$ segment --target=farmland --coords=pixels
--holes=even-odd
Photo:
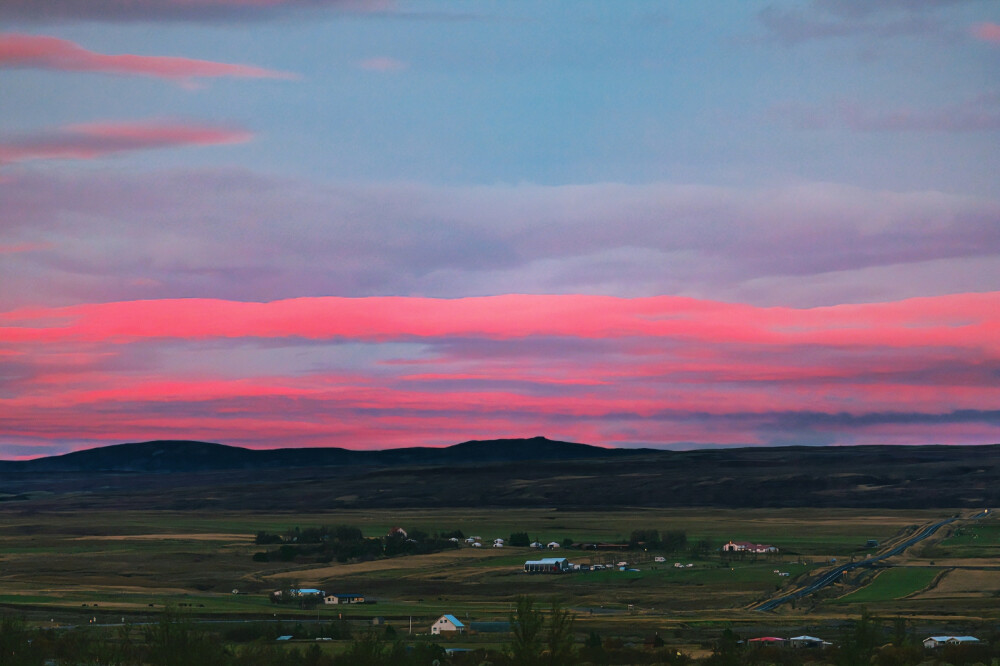
[[[755,620],[747,605],[790,588],[833,561],[866,556],[865,540],[885,542],[941,515],[942,511],[778,510],[626,510],[585,512],[537,509],[344,511],[314,514],[158,512],[37,513],[7,510],[0,521],[0,604],[30,612],[96,615],[147,614],[170,604],[207,616],[262,617],[276,613],[324,617],[336,611],[329,608],[307,610],[269,604],[265,593],[286,584],[362,593],[378,603],[349,608],[352,615],[416,615],[422,623],[443,612],[462,612],[480,618],[504,617],[518,594],[563,599],[573,607],[610,613],[629,611],[647,618],[740,621]],[[663,553],[667,561],[657,564],[648,550],[621,552],[566,550],[558,553],[579,564],[609,564],[626,559],[636,571],[593,571],[561,576],[529,576],[520,571],[522,562],[538,555],[527,548],[460,548],[438,553],[354,562],[255,562],[254,533],[325,525],[353,525],[370,537],[382,536],[394,525],[429,533],[454,530],[482,536],[486,542],[522,530],[543,541],[625,542],[634,529],[684,530],[689,547],[681,552]],[[845,604],[893,601],[895,611],[906,612],[905,596],[922,591],[942,570],[934,564],[909,569],[906,555],[854,593],[842,588],[839,598],[809,610],[816,617],[841,617]],[[996,531],[992,522],[956,529],[929,548],[950,551],[953,560],[965,554],[980,556]],[[766,541],[782,548],[776,557],[722,560],[717,549],[729,539]],[[935,602],[947,606],[950,598],[938,595]],[[692,544],[703,544],[703,552],[691,552]],[[783,618],[794,612],[788,608],[777,615]]]

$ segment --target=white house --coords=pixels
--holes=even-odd
[[[477,548],[481,548],[482,546],[483,545],[479,542],[478,541],[471,543],[471,547]]]
[[[558,542],[552,541],[547,544],[547,548],[550,549],[556,549],[560,548],[560,544]]]
[[[544,547],[543,544],[537,541],[535,541],[530,544],[530,548],[540,549]]]
[[[432,626],[431,633],[435,635],[450,632],[464,633],[466,628],[464,624],[453,615],[449,614],[445,614],[438,619]]]
[[[364,603],[365,601],[365,596],[358,594],[329,594],[324,597],[324,603],[328,605],[338,605]]]
[[[505,543],[504,539],[500,538],[498,538],[494,540],[493,547],[496,548],[503,548]]]
[[[759,554],[766,554],[780,552],[777,547],[767,544],[757,544],[750,542],[738,542],[730,541],[721,548],[725,552],[741,552]]]

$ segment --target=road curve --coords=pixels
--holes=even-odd
[[[932,524],[923,528],[914,535],[887,551],[878,555],[859,561],[844,564],[836,567],[805,587],[789,594],[771,599],[757,606],[753,610],[764,611],[770,611],[785,603],[811,594],[833,583],[845,572],[861,567],[869,567],[874,563],[899,554],[915,544],[931,536],[942,527],[960,519],[956,516]],[[974,520],[988,515],[988,509],[970,518]]]

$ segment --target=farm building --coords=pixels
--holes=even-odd
[[[782,646],[786,643],[786,639],[778,637],[762,637],[758,638],[752,638],[747,641],[750,646],[762,646],[766,645],[775,646]]]
[[[547,548],[550,549],[556,549],[560,548],[560,544],[558,542],[552,541],[547,544]]]
[[[777,547],[767,544],[757,544],[750,542],[737,542],[731,541],[722,546],[722,551],[727,552],[763,554],[780,552]]]
[[[947,645],[972,645],[980,643],[979,639],[972,636],[953,636],[945,635],[943,636],[935,636],[929,637],[923,640],[923,644],[925,648],[935,648]]]
[[[303,588],[301,589],[290,589],[287,591],[290,597],[297,597],[322,596],[325,594],[322,590],[311,588]],[[283,590],[278,590],[273,593],[273,596],[279,597],[283,596]]]
[[[435,635],[452,632],[464,633],[466,628],[464,624],[453,615],[449,614],[445,614],[438,619],[432,626],[431,633]]]
[[[392,527],[386,535],[390,537],[399,536],[405,539],[408,537],[408,534],[404,528],[396,526],[398,527]]]
[[[789,638],[788,641],[789,645],[794,648],[821,648],[830,646],[832,644],[819,638],[805,635]]]
[[[324,603],[330,605],[356,604],[361,603],[365,603],[365,596],[358,594],[330,594],[325,596]]]
[[[571,565],[567,558],[542,558],[544,559],[527,561],[524,564],[524,571],[528,573],[563,573],[571,570]]]

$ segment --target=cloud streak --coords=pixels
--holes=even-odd
[[[189,85],[197,79],[229,77],[236,78],[262,78],[295,79],[298,75],[242,64],[232,64],[178,57],[145,56],[129,54],[111,55],[97,53],[85,49],[73,42],[49,36],[18,34],[2,34],[0,38],[0,68],[29,68],[71,72],[89,72],[122,75],[133,75],[167,79]]]
[[[77,20],[119,21],[123,22],[168,20],[187,21],[219,21],[237,19],[253,20],[272,17],[303,10],[322,9],[358,12],[382,11],[392,6],[391,0],[88,0],[84,3],[77,0],[5,0],[0,6],[0,18],[19,21],[50,22]]]
[[[911,296],[1000,289],[1000,202],[931,191],[889,192],[819,182],[766,188],[612,184],[439,187],[408,183],[328,184],[265,177],[241,171],[203,171],[194,173],[13,175],[0,185],[6,213],[0,221],[0,243],[47,242],[53,249],[0,264],[0,281],[11,287],[0,294],[0,309],[30,304],[133,300],[185,296],[249,301],[280,300],[299,296],[411,294],[448,297],[517,293],[583,293],[621,296],[675,294],[708,299],[810,305],[907,298]],[[114,244],[92,242],[96,238],[129,238],[127,253]]]
[[[64,160],[88,160],[135,151],[190,146],[202,146],[244,143],[253,137],[247,130],[200,124],[163,121],[142,121],[138,122],[103,122],[73,125],[61,129],[8,138],[0,138],[0,165],[33,160],[59,159]]]

